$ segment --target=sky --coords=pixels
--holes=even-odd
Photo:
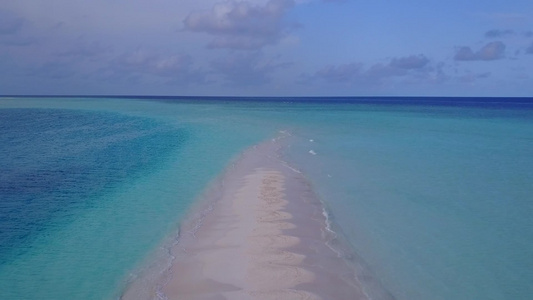
[[[0,95],[134,95],[221,96],[524,96],[533,96],[533,0],[455,0],[443,1],[427,0],[395,1],[373,0],[250,0],[236,1],[214,0],[0,0]]]

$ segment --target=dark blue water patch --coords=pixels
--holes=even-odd
[[[533,109],[533,97],[438,97],[432,96],[428,97],[424,96],[315,96],[305,97],[301,96],[295,97],[261,97],[255,96],[251,97],[241,96],[158,96],[132,95],[86,95],[82,96],[74,95],[58,95],[54,96],[48,95],[3,95],[2,97],[27,98],[61,98],[92,99],[125,99],[162,102],[171,103],[198,102],[221,103],[233,103],[237,102],[258,103],[291,103],[314,104],[360,104],[383,105],[409,105],[465,107],[481,107],[501,109],[502,108],[508,108]]]
[[[96,199],[106,199],[99,196],[112,191],[122,183],[148,173],[164,162],[170,154],[179,149],[188,138],[188,130],[168,126],[150,119],[108,113],[44,109],[0,109],[0,263],[8,261],[10,256],[24,253],[33,238],[56,224],[75,218],[76,213],[95,204]]]
[[[104,98],[137,99],[147,101],[154,101],[170,103],[191,102],[232,103],[238,102],[255,103],[290,103],[313,104],[363,104],[393,106],[428,106],[461,107],[480,107],[500,109],[505,108],[516,108],[533,110],[533,97],[423,97],[401,96],[379,96],[333,97],[322,96],[306,97],[253,97],[211,96],[207,97],[203,96],[90,96],[90,98]],[[72,96],[62,96],[69,98]]]

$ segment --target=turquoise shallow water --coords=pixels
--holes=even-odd
[[[250,101],[180,101],[105,99],[0,99],[0,240],[0,299],[111,299],[119,297],[122,290],[166,238],[175,234],[180,221],[208,183],[243,149],[262,140],[276,136],[279,130],[287,130],[292,134],[286,154],[287,160],[305,173],[326,205],[337,230],[343,233],[361,261],[396,299],[528,299],[532,293],[533,269],[533,157],[533,109],[530,105],[415,103],[406,100],[400,104],[371,101],[356,104],[316,102],[312,104]]]
[[[356,251],[388,290],[398,299],[529,299],[533,291],[530,283],[533,278],[533,197],[533,115],[531,110],[498,109],[478,107],[359,107],[339,106],[336,110],[315,116],[315,124],[301,129],[297,134],[300,141],[289,153],[312,181]],[[317,155],[300,155],[312,149]]]

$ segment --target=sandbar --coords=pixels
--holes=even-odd
[[[175,259],[170,269],[168,282],[161,288],[160,296],[169,299],[367,299],[355,276],[354,271],[327,243],[328,235],[326,219],[321,204],[302,174],[280,159],[280,139],[274,139],[252,147],[243,153],[220,179],[219,187],[208,193],[212,200],[210,211],[203,216],[200,225],[185,224],[179,242],[174,248]]]

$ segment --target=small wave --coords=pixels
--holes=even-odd
[[[169,262],[164,270],[160,273],[164,279],[163,281],[157,284],[155,293],[158,300],[169,300],[168,296],[162,291],[168,284],[174,276],[172,269],[176,257],[173,253],[180,243],[180,229],[172,244],[164,248],[167,250],[167,254],[169,258]],[[203,224],[206,217],[212,212],[214,208],[214,204],[210,203],[205,209],[201,210],[192,218],[194,221],[192,228],[186,231],[188,235],[196,239],[196,234]],[[219,183],[223,186],[223,181]],[[185,249],[180,249],[183,251],[186,253]]]
[[[162,290],[170,281],[171,278],[173,274],[172,269],[173,263],[177,256],[173,255],[172,250],[179,242],[180,232],[178,228],[178,232],[175,237],[172,244],[165,248],[167,250],[167,254],[169,258],[169,261],[164,270],[160,273],[165,279],[162,283],[157,285],[156,288],[156,295],[157,299],[164,300],[168,300],[168,298]]]
[[[167,294],[165,294],[159,290],[157,290],[156,293],[157,298],[161,300],[168,300],[168,297],[165,295]]]
[[[293,167],[289,164],[286,162],[282,160],[279,161],[283,164],[282,165],[286,167],[292,171],[299,174],[301,174],[303,173],[299,170]]]
[[[348,249],[348,254],[341,250],[342,246],[338,247],[334,246],[332,242],[337,241],[343,238],[332,228],[333,224],[331,216],[326,207],[325,203],[319,199],[322,209],[322,214],[325,218],[324,222],[325,224],[324,228],[331,236],[329,239],[326,237],[325,245],[335,253],[336,253],[337,257],[345,260],[349,260],[351,264],[355,264],[357,266],[354,270],[353,278],[355,279],[362,292],[365,296],[367,300],[374,300],[367,289],[367,287],[361,280],[360,276],[365,277],[364,273],[366,268],[362,266],[362,261],[350,259],[356,253],[349,253],[352,251]]]
[[[331,240],[326,240],[325,244],[334,252],[337,254],[337,257],[341,258],[343,257],[343,253],[335,248],[336,247],[332,246],[330,241],[334,240],[338,238],[338,234],[332,229],[331,223],[330,216],[325,207],[324,203],[321,202],[323,201],[320,201],[322,205],[322,215],[324,216],[325,220],[325,228],[332,236]]]

